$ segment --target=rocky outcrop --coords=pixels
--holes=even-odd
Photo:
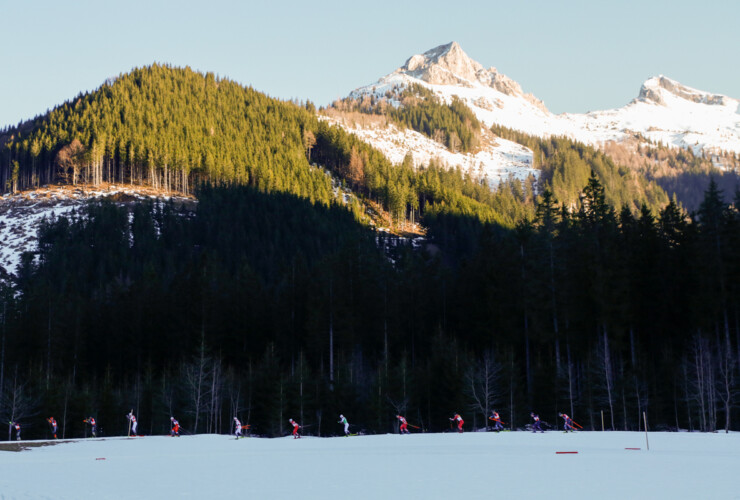
[[[706,93],[683,85],[678,82],[661,75],[649,79],[642,85],[639,95],[637,99],[646,102],[650,102],[660,105],[666,105],[663,92],[667,92],[682,99],[696,103],[724,106],[731,104],[732,99],[724,95]]]
[[[450,85],[461,86],[470,88],[476,85],[482,85],[493,88],[507,95],[521,97],[546,112],[544,103],[531,94],[525,94],[518,83],[505,75],[501,74],[493,67],[486,69],[479,63],[470,58],[462,49],[456,41],[433,48],[425,53],[412,56],[396,73],[402,73],[435,85]]]

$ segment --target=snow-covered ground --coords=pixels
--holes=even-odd
[[[88,201],[95,198],[112,197],[118,201],[134,201],[149,198],[158,198],[169,199],[170,196],[147,187],[105,184],[100,186],[49,186],[25,192],[0,196],[0,279],[6,273],[12,275],[16,273],[23,252],[35,251],[37,247],[36,235],[40,223],[43,219],[68,215],[74,210],[82,207]],[[192,199],[176,195],[175,200],[185,201]]]
[[[400,129],[394,124],[387,125],[350,123],[347,121],[322,117],[343,127],[380,151],[392,162],[398,164],[402,162],[407,153],[412,153],[415,166],[426,165],[434,158],[451,168],[460,168],[475,178],[483,180],[496,187],[501,181],[513,177],[524,181],[529,175],[539,179],[540,170],[533,168],[533,154],[530,149],[513,142],[500,138],[492,139],[490,132],[483,131],[484,144],[474,153],[454,153],[441,144],[422,134],[411,129]]]
[[[588,499],[740,499],[737,472],[740,468],[740,434],[650,433],[650,451],[646,451],[644,433],[615,432],[549,433],[508,432],[497,434],[492,433],[387,435],[328,438],[234,439],[228,436],[201,435],[178,438],[161,437],[119,438],[63,443],[16,452],[0,451],[0,500],[21,499],[221,499],[244,498],[267,499],[473,499],[507,498]],[[559,451],[578,451],[578,454],[555,454]]]

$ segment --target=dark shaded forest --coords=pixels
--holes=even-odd
[[[267,194],[249,187],[202,188],[195,213],[161,201],[126,207],[95,201],[78,214],[45,222],[39,233],[39,255],[26,254],[16,286],[3,286],[1,377],[3,417],[24,422],[27,437],[45,436],[42,416],[55,415],[65,436],[83,436],[83,416],[95,415],[106,435],[126,433],[125,412],[134,407],[144,433],[164,433],[173,413],[190,432],[228,432],[232,416],[237,415],[257,434],[275,436],[288,432],[287,418],[296,418],[314,434],[338,434],[337,415],[342,413],[363,432],[393,432],[398,411],[428,431],[445,431],[453,412],[461,412],[472,426],[484,426],[490,410],[496,408],[515,429],[526,424],[531,410],[554,424],[558,411],[566,411],[588,428],[600,428],[600,412],[604,410],[608,429],[640,429],[640,413],[646,410],[652,430],[684,428],[707,431],[737,427],[736,398],[740,335],[739,195],[731,206],[713,184],[694,219],[671,203],[658,214],[612,209],[596,176],[585,185],[577,211],[566,210],[547,189],[537,204],[535,218],[512,229],[459,214],[429,217],[429,240],[442,250],[433,254],[361,225],[345,207],[320,205],[288,194]]]

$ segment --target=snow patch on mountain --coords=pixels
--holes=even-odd
[[[548,111],[543,102],[530,94],[524,93],[518,83],[492,68],[487,69],[466,55],[457,43],[453,42],[410,57],[404,65],[375,83],[352,91],[350,97],[359,99],[371,95],[379,99],[385,98],[397,105],[392,96],[411,84],[424,85],[447,103],[454,95],[469,106],[486,126],[497,124],[541,137],[564,136],[595,146],[611,141],[621,142],[629,138],[643,137],[651,141],[673,147],[690,148],[695,154],[729,152],[740,153],[740,101],[726,96],[713,94],[688,87],[661,75],[649,79],[642,85],[638,97],[624,107],[582,114],[568,113],[556,115]]]
[[[502,181],[512,177],[523,181],[531,176],[539,178],[540,171],[533,166],[533,154],[530,149],[513,142],[499,138],[494,138],[492,134],[482,130],[482,147],[474,153],[452,152],[443,145],[422,134],[411,129],[400,129],[394,124],[381,125],[373,123],[369,124],[361,124],[336,117],[322,117],[333,123],[338,124],[382,152],[390,161],[397,164],[402,162],[407,154],[411,152],[415,166],[427,165],[432,159],[450,168],[458,168],[477,179],[495,187]]]
[[[44,219],[57,218],[64,215],[68,216],[85,205],[89,200],[106,197],[115,197],[116,201],[124,202],[158,198],[169,199],[170,197],[150,188],[130,186],[119,186],[106,184],[96,187],[50,186],[31,191],[0,196],[0,278],[16,275],[24,252],[34,252],[38,249],[37,230]],[[191,198],[176,195],[175,199],[181,201],[192,201]]]

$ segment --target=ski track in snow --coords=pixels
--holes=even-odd
[[[740,498],[736,475],[740,462],[740,433],[723,434],[675,433],[650,433],[650,451],[646,451],[644,432],[585,432],[567,435],[558,431],[535,435],[528,432],[390,435],[325,438],[234,439],[228,436],[207,435],[171,437],[115,438],[64,443],[19,452],[0,452],[0,499],[11,500],[52,498],[58,500],[114,499],[247,498],[272,499],[461,499],[520,498],[579,499]],[[557,455],[555,451],[579,451],[574,455]],[[624,450],[628,447],[641,447],[639,451]]]

